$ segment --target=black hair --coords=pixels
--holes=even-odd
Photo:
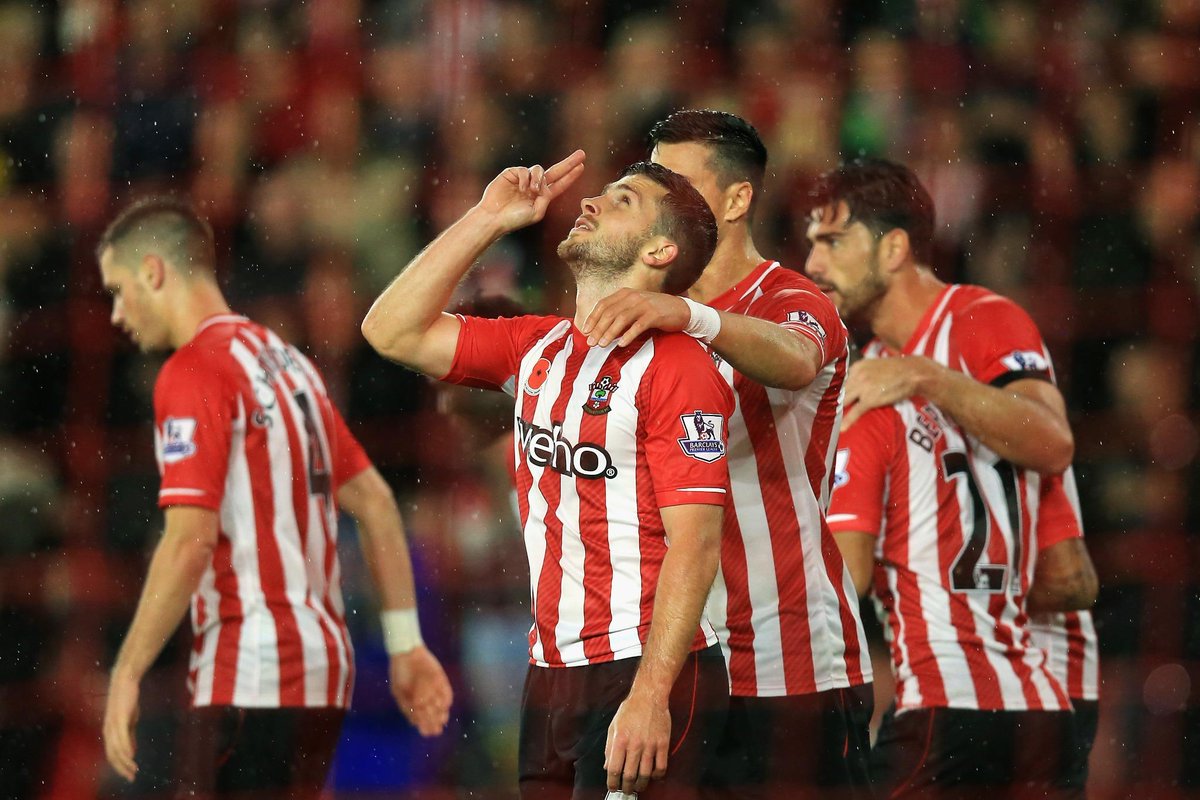
[[[768,157],[767,150],[756,128],[746,120],[732,113],[707,109],[686,109],[677,111],[655,124],[650,130],[649,139],[651,150],[660,143],[669,144],[696,142],[708,146],[712,154],[711,164],[722,190],[735,182],[749,181],[756,196],[762,191]],[[755,202],[752,197],[751,211]]]

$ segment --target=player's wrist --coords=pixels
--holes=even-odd
[[[682,332],[697,339],[709,345],[721,331],[721,320],[719,312],[711,307],[684,297],[682,299],[689,309],[689,318]]]
[[[389,655],[399,655],[409,653],[424,644],[421,634],[417,612],[415,608],[407,609],[390,609],[382,611],[380,616],[383,633],[385,649]]]

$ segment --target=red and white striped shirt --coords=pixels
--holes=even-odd
[[[161,370],[155,386],[156,450],[161,476],[159,506],[198,506],[219,512],[219,535],[213,559],[192,599],[191,615],[195,639],[188,681],[194,706],[229,705],[244,707],[347,707],[353,678],[353,652],[344,620],[336,546],[337,516],[333,496],[339,486],[369,466],[368,459],[329,400],[321,377],[305,357],[270,331],[240,316],[226,314],[205,319],[194,338],[171,356]]]
[[[797,391],[767,388],[744,376],[714,354],[721,374],[733,389],[736,401],[729,427],[731,502],[726,511],[720,570],[707,606],[726,656],[734,696],[774,696],[802,694],[864,684],[873,678],[854,587],[826,521],[848,354],[848,335],[833,305],[806,276],[765,261],[743,280],[710,303],[714,308],[771,321],[816,343],[823,355],[823,368],[811,384]]]
[[[1050,670],[1064,687],[1072,699],[1095,701],[1099,699],[1099,670],[1098,641],[1090,610],[1041,614],[1031,617],[1030,626],[1034,643],[1046,653]],[[1038,531],[1039,550],[1059,541],[1083,536],[1082,518],[1073,470],[1069,468],[1063,475],[1044,480]]]
[[[1022,378],[1054,379],[1052,360],[1032,319],[1015,303],[982,287],[966,285],[949,285],[932,306],[904,349],[904,353],[928,356],[947,367],[963,372],[982,382],[1002,386]],[[1070,696],[1085,699],[1097,699],[1099,664],[1097,638],[1090,611],[1060,615],[1061,624],[1053,622],[1038,625],[1038,640],[1050,646],[1048,653],[1057,675],[1066,675]],[[1077,535],[1083,536],[1073,475],[1069,481],[1043,493],[1043,501],[1052,494],[1051,527],[1040,526],[1038,532],[1058,539],[1067,538],[1066,534],[1052,531],[1055,524],[1067,529],[1071,524],[1067,516],[1074,516]],[[1058,495],[1064,488],[1068,494]]]
[[[533,622],[529,637],[531,663],[541,666],[570,667],[640,656],[649,630],[660,569],[668,546],[659,508],[687,504],[724,505],[727,496],[726,431],[732,400],[702,345],[682,333],[644,335],[626,347],[590,347],[569,319],[529,316],[508,319],[463,318],[449,382],[506,390],[515,396],[514,456],[518,502],[530,567]],[[716,635],[704,619],[693,640],[693,651],[716,643]]]
[[[991,710],[1062,710],[1071,708],[1064,689],[1048,670],[1044,653],[1033,645],[1024,606],[1037,558],[1035,537],[1040,486],[959,431],[937,408],[918,397],[895,405],[871,410],[841,436],[837,484],[828,519],[834,531],[878,534],[876,592],[887,612],[896,679],[898,711],[936,707]]]

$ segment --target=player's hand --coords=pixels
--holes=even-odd
[[[106,758],[116,772],[131,783],[136,777],[138,768],[134,759],[136,748],[134,729],[138,717],[139,691],[138,681],[114,674],[110,682],[102,729]]]
[[[581,150],[577,150],[566,158],[546,170],[538,164],[531,167],[516,166],[507,168],[488,184],[476,209],[493,216],[502,230],[509,232],[533,224],[542,220],[551,201],[560,195],[582,175],[584,169],[585,153]]]
[[[422,645],[406,653],[392,655],[390,659],[389,676],[392,693],[401,711],[423,736],[430,737],[442,733],[448,721],[453,694],[449,681],[440,663],[430,651]]]
[[[671,720],[666,698],[656,702],[644,694],[632,693],[622,703],[609,727],[605,749],[605,765],[608,789],[632,793],[644,791],[651,779],[661,779],[667,772],[671,727]]]
[[[864,359],[851,366],[844,387],[845,392],[844,403],[846,409],[840,430],[845,431],[862,415],[875,408],[889,406],[918,394],[923,381],[929,377],[930,368],[939,368],[934,362],[924,357],[912,356]]]
[[[604,347],[615,340],[619,346],[626,346],[648,329],[664,331],[683,331],[690,319],[690,311],[683,299],[673,295],[622,288],[597,302],[589,314],[580,331],[588,337],[588,346],[598,345]]]

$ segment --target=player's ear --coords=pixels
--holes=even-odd
[[[655,269],[662,269],[670,265],[678,255],[678,246],[672,241],[661,235],[652,236],[641,249],[641,260],[645,265]]]
[[[724,190],[724,199],[723,220],[727,222],[735,222],[744,218],[748,215],[753,198],[754,191],[750,181],[741,181],[732,184]]]
[[[161,289],[165,279],[166,265],[160,256],[153,254],[145,254],[139,266],[139,277],[146,285],[155,290]]]
[[[894,272],[913,257],[908,232],[900,228],[894,228],[883,235],[880,242],[879,253],[882,268],[887,272]]]

